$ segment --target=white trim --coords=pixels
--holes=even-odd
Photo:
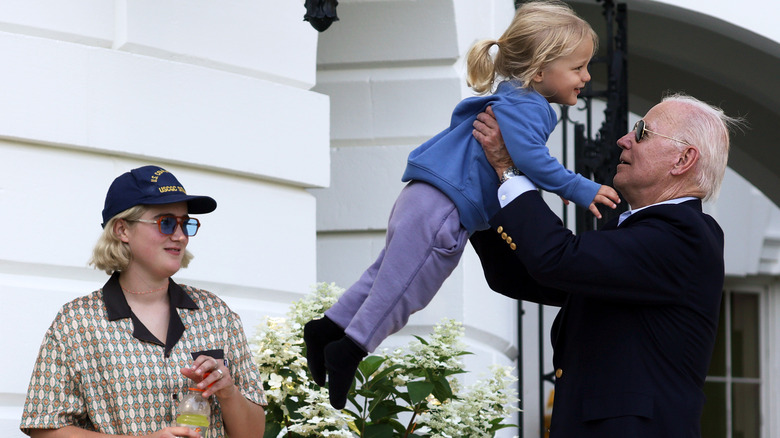
[[[773,382],[771,369],[777,365],[780,361],[774,360],[770,357],[770,346],[775,344],[777,324],[775,320],[771,315],[778,315],[777,308],[779,300],[771,300],[769,291],[773,289],[780,290],[780,285],[765,278],[754,278],[729,279],[724,286],[724,298],[727,294],[738,293],[757,294],[759,299],[758,320],[759,346],[759,378],[736,378],[732,377],[731,352],[731,335],[727,339],[726,353],[727,363],[727,375],[725,379],[708,377],[708,381],[725,381],[727,390],[726,400],[727,410],[726,414],[727,432],[726,438],[733,438],[732,432],[733,424],[732,391],[731,384],[736,383],[759,383],[761,410],[759,417],[759,438],[776,436],[778,420],[767,413],[777,411],[778,405],[771,395],[778,393],[776,388],[777,382]],[[726,333],[731,333],[731,299],[725,299],[723,308]],[[774,312],[770,307],[774,301]],[[774,425],[768,423],[773,421]]]
[[[780,392],[780,379],[776,378],[780,370],[780,349],[771,347],[780,345],[780,283],[773,281],[768,287],[762,303],[762,317],[765,322],[762,326],[763,330],[762,353],[762,377],[765,383],[762,387],[762,403],[764,407],[762,414],[762,427],[761,431],[763,437],[771,437],[780,436],[780,403],[777,396]]]

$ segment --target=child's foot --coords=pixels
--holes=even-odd
[[[346,336],[339,340],[328,344],[325,350],[325,365],[327,369],[328,377],[329,399],[332,406],[337,409],[344,409],[346,402],[348,393],[354,380],[356,372],[361,361],[367,354],[367,353],[350,339]]]
[[[306,345],[306,353],[308,368],[316,384],[320,386],[325,386],[326,374],[324,351],[325,347],[330,343],[344,337],[344,331],[337,325],[324,315],[321,319],[312,320],[305,324],[303,332],[303,338]]]

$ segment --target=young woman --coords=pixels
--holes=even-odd
[[[216,208],[216,201],[210,197],[188,195],[174,175],[159,166],[145,166],[120,175],[109,188],[102,213],[104,230],[94,249],[91,264],[112,276],[102,288],[63,306],[45,336],[33,371],[20,428],[34,438],[128,436],[163,438],[200,436],[196,431],[176,424],[178,402],[191,386],[200,389],[210,405],[209,428],[203,435],[212,438],[263,437],[265,419],[263,407],[266,402],[239,317],[212,293],[176,283],[170,278],[190,262],[192,256],[187,250],[189,239],[197,233],[201,223],[189,214],[209,213]]]

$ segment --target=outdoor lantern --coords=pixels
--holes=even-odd
[[[304,17],[304,20],[309,22],[317,31],[322,32],[329,28],[333,21],[337,21],[339,20],[336,13],[336,8],[338,4],[338,0],[305,0],[306,13]]]

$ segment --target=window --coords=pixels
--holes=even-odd
[[[702,436],[709,438],[756,438],[761,436],[761,364],[760,313],[761,291],[748,291],[726,290],[723,296],[717,339],[704,389],[707,400],[702,418]]]

